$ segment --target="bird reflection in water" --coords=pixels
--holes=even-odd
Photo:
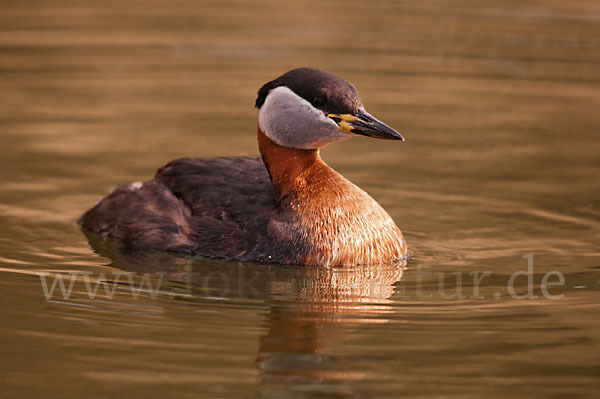
[[[231,301],[252,299],[268,306],[268,313],[263,323],[264,331],[258,338],[258,352],[255,361],[266,396],[276,395],[278,391],[302,387],[301,392],[328,392],[337,395],[351,393],[350,381],[364,378],[364,374],[334,354],[331,350],[356,336],[356,328],[361,325],[388,322],[394,311],[390,298],[394,292],[395,284],[401,280],[406,262],[385,265],[346,267],[271,266],[177,256],[162,252],[126,251],[117,244],[91,233],[87,233],[91,246],[100,254],[111,259],[113,267],[136,273],[166,273],[165,279],[183,286],[191,280],[192,300],[202,300],[208,297],[227,297]]]
[[[320,392],[324,389],[329,393],[341,394],[352,390],[344,382],[364,378],[363,374],[343,359],[328,353],[331,346],[343,345],[348,338],[338,324],[343,323],[351,329],[364,323],[386,323],[394,310],[388,298],[394,293],[394,283],[401,280],[404,268],[401,264],[345,268],[301,268],[292,278],[271,281],[267,288],[269,295],[269,313],[265,323],[266,331],[259,339],[259,349],[256,363],[261,372],[261,381],[272,389],[277,385],[293,385]]]

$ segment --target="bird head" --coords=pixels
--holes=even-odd
[[[261,86],[255,105],[259,110],[259,126],[266,136],[281,146],[302,149],[311,149],[320,148],[332,142],[346,139],[357,135],[390,140],[405,140],[397,131],[377,119],[366,111],[357,89],[350,83],[343,79],[323,71],[311,68],[296,68]]]

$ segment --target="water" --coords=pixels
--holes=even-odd
[[[0,263],[1,345],[0,380],[2,396],[145,397],[453,397],[595,398],[600,395],[599,303],[600,269],[599,147],[600,115],[600,6],[594,1],[457,2],[315,2],[285,3],[119,1],[83,2],[5,1],[0,8]],[[150,178],[159,165],[181,156],[243,155],[256,152],[254,98],[259,85],[290,69],[308,64],[341,75],[356,84],[369,111],[400,131],[408,142],[391,143],[359,138],[327,147],[322,153],[327,162],[377,199],[403,229],[413,257],[407,264],[354,269],[327,269],[243,264],[144,252],[122,253],[112,243],[85,236],[75,224],[77,217],[116,184]],[[59,274],[67,288],[74,277],[71,296],[63,298],[59,285],[47,301],[39,272],[50,285]],[[153,285],[158,291],[138,290],[145,272]],[[96,298],[91,300],[84,278],[92,289],[102,279]],[[531,261],[532,284],[526,276],[512,273],[527,271]]]

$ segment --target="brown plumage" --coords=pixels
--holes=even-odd
[[[407,247],[402,234],[388,214],[367,194],[324,163],[319,154],[322,137],[334,137],[322,141],[327,142],[338,140],[338,136],[328,129],[339,126],[347,135],[359,134],[377,137],[396,134],[387,138],[402,139],[395,131],[376,120],[364,111],[359,96],[347,99],[353,109],[346,114],[343,99],[330,106],[338,112],[330,114],[326,104],[318,108],[309,104],[314,92],[324,85],[350,84],[340,79],[327,81],[329,73],[303,68],[299,82],[290,77],[283,79],[285,87],[270,82],[259,91],[260,107],[276,87],[284,87],[275,94],[284,95],[287,109],[292,103],[306,108],[306,118],[323,114],[323,135],[317,138],[318,144],[311,148],[314,138],[301,146],[310,148],[293,148],[285,145],[285,136],[274,131],[272,120],[264,119],[272,130],[265,132],[259,122],[258,141],[261,157],[226,157],[207,159],[190,158],[175,160],[159,169],[153,180],[119,187],[83,215],[80,222],[83,228],[115,238],[128,247],[186,252],[210,257],[285,264],[330,265],[349,265],[387,263],[406,257]],[[271,119],[280,112],[274,99],[261,109]],[[312,70],[318,77],[311,89],[309,79]],[[302,96],[295,97],[294,84],[300,85]],[[302,119],[288,126],[305,125]],[[272,86],[266,94],[264,88],[268,85]],[[328,88],[329,92],[335,91],[335,86]],[[349,121],[350,128],[341,121]]]

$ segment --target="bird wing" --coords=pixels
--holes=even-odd
[[[161,168],[156,172],[155,180],[165,186],[191,210],[192,226],[196,236],[194,240],[197,246],[194,251],[202,255],[241,259],[246,258],[259,242],[263,242],[268,234],[267,229],[270,218],[276,208],[271,182],[266,167],[259,156],[245,156],[243,157],[222,157],[206,159],[198,158],[185,158],[174,160]]]

